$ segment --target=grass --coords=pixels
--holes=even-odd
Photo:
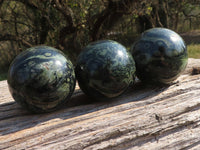
[[[191,44],[187,46],[188,52],[188,57],[191,58],[200,58],[200,44]]]

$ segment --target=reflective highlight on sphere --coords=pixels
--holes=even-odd
[[[28,110],[36,113],[47,112],[55,110],[61,107],[71,96],[74,90],[75,86],[75,75],[72,63],[62,52],[54,48],[45,46],[40,46],[36,47],[32,47],[21,53],[16,57],[10,66],[8,74],[8,81],[9,89],[15,101]]]
[[[114,41],[108,40],[104,40],[100,41],[94,42],[85,47],[81,54],[79,55],[75,71],[76,73],[76,77],[78,81],[80,87],[85,94],[96,99],[108,98],[112,98],[120,95],[127,89],[129,85],[133,83],[135,78],[135,63],[130,53],[126,49],[125,47],[118,43]]]
[[[168,84],[172,82],[183,72],[186,67],[188,59],[187,50],[186,46],[183,40],[178,34],[171,30],[164,28],[154,28],[144,32],[141,36],[133,45],[131,49],[131,52],[133,56],[136,63],[136,73],[138,77],[141,81],[148,82]]]

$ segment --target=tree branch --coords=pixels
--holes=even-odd
[[[24,40],[23,38],[15,36],[16,35],[6,34],[4,35],[0,34],[0,41],[12,41],[21,42],[24,46],[28,47],[32,47],[33,45],[30,43]]]
[[[52,1],[54,2],[56,7],[55,8],[62,13],[65,18],[67,22],[69,27],[74,27],[75,26],[74,21],[74,15],[72,9],[70,8],[66,5],[63,4],[65,3],[61,0],[56,0]]]
[[[5,0],[0,0],[0,9],[2,5],[4,1]]]
[[[61,13],[64,17],[66,21],[66,26],[64,27],[60,30],[59,39],[58,43],[63,46],[64,45],[64,41],[66,37],[66,35],[71,34],[76,32],[77,28],[74,22],[74,16],[73,12],[71,8],[64,4],[65,2],[61,0],[53,0],[54,5],[55,3],[55,7],[58,11],[62,12]]]
[[[15,1],[23,3],[23,4],[32,9],[38,9],[38,6],[32,2],[34,2],[35,1],[25,0],[8,0],[11,1]]]
[[[99,38],[100,28],[106,24],[109,24],[110,28],[117,23],[120,18],[124,16],[122,15],[130,14],[132,11],[132,6],[139,0],[122,0],[114,1],[110,0],[109,2],[108,0],[108,4],[104,11],[103,10],[100,14],[96,15],[97,18],[94,23],[91,33],[91,37],[93,41],[97,40]],[[112,18],[112,20],[107,20],[108,18]]]

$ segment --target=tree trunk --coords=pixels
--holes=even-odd
[[[63,109],[51,113],[41,114],[31,114],[23,109],[17,104],[14,101],[9,93],[6,81],[0,81],[0,149],[70,149],[68,150],[77,149],[118,149],[149,149],[200,149],[200,91],[200,70],[199,66],[200,60],[196,59],[189,59],[189,63],[184,73],[171,85],[163,87],[145,85],[138,81],[135,85],[128,90],[125,94],[111,101],[97,102],[87,98],[79,89],[77,85],[75,92],[72,97],[70,102],[67,103]]]

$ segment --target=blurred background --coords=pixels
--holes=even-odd
[[[21,52],[30,47],[38,45],[48,45],[60,49],[75,63],[76,59],[82,48],[92,41],[103,39],[110,39],[118,41],[129,49],[137,37],[144,31],[150,28],[157,27],[165,27],[174,30],[182,36],[188,47],[189,57],[196,58],[200,58],[200,0],[0,0],[0,80],[5,80],[7,75],[8,68],[12,60]]]

